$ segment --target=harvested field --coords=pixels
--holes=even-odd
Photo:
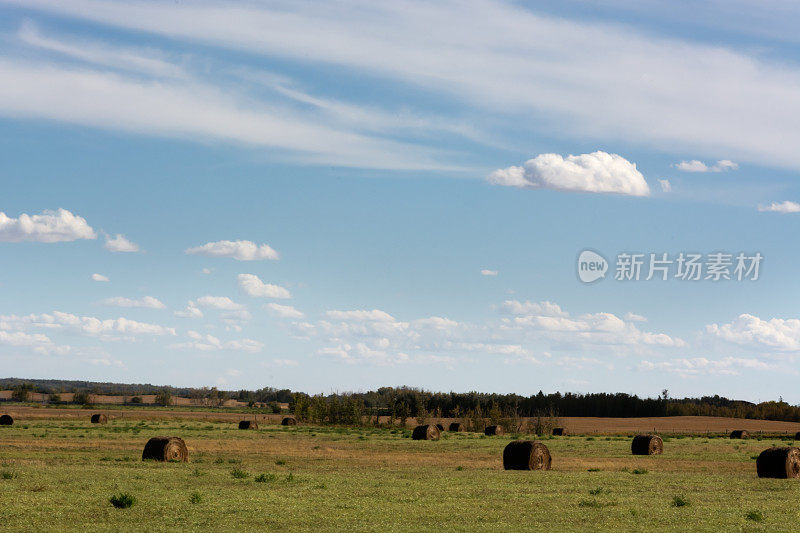
[[[488,437],[472,432],[445,432],[437,442],[412,441],[410,429],[391,429],[264,425],[260,431],[239,431],[236,424],[203,420],[112,418],[107,425],[90,425],[84,418],[22,419],[0,432],[0,500],[4,505],[4,526],[9,530],[98,530],[150,531],[157,530],[220,530],[363,531],[386,530],[522,530],[537,522],[558,531],[601,530],[746,530],[754,526],[766,530],[785,530],[795,513],[800,481],[757,478],[755,458],[767,447],[792,445],[791,439],[745,439],[664,436],[665,453],[657,456],[631,456],[628,436],[587,436],[541,437],[553,458],[551,471],[505,471],[502,458],[505,445],[526,435]],[[141,462],[142,449],[152,435],[181,435],[189,450],[189,463]],[[130,509],[115,509],[107,499],[120,490],[134,495],[138,502]],[[765,519],[755,525],[744,515],[757,509]],[[691,504],[677,509],[671,502],[678,493]],[[201,494],[200,503],[191,503],[193,493]]]
[[[437,442],[413,442],[410,429],[345,428],[267,425],[259,431],[240,431],[234,423],[181,419],[136,419],[130,416],[121,420],[113,417],[106,425],[86,424],[86,418],[22,419],[0,432],[0,473],[7,472],[7,479],[0,478],[0,501],[4,501],[4,526],[11,530],[96,530],[100,523],[105,530],[223,530],[360,531],[421,529],[462,530],[519,530],[539,522],[558,530],[656,530],[740,531],[753,525],[744,514],[757,509],[765,518],[757,527],[767,530],[786,529],[786,518],[794,516],[800,485],[796,480],[758,479],[755,459],[766,447],[791,445],[791,439],[730,440],[727,434],[718,438],[665,436],[665,454],[656,456],[631,456],[628,436],[587,436],[541,437],[553,458],[551,471],[504,471],[502,455],[506,444],[525,435],[490,437],[471,432],[445,432]],[[141,462],[142,449],[152,435],[181,435],[189,450],[189,463]],[[107,498],[120,490],[134,495],[138,503],[129,509],[113,509]],[[692,504],[678,509],[670,503],[677,493]],[[200,503],[191,503],[193,493],[201,494]]]

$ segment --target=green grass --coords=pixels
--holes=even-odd
[[[589,440],[584,436],[568,436],[546,441],[554,460],[550,472],[502,471],[502,450],[511,437],[484,438],[470,432],[434,442],[410,440],[406,431],[298,426],[290,428],[265,425],[257,432],[241,432],[230,423],[178,420],[133,420],[127,417],[100,428],[72,420],[33,420],[0,430],[0,501],[3,507],[3,529],[11,531],[177,531],[228,530],[247,531],[406,531],[410,530],[515,531],[537,528],[562,531],[696,531],[787,530],[798,515],[795,502],[800,498],[800,480],[757,479],[753,460],[769,443],[688,437],[672,439],[660,456],[631,456],[629,437]],[[149,436],[182,435],[190,449],[190,463],[141,462],[141,451]],[[109,502],[111,494],[135,496],[135,506],[118,510]]]

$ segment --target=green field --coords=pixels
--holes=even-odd
[[[631,457],[630,438],[570,436],[544,439],[554,459],[551,472],[502,471],[501,450],[513,437],[486,437],[472,433],[445,434],[440,441],[412,441],[408,430],[394,429],[261,426],[259,431],[238,431],[233,424],[175,420],[124,420],[98,426],[76,420],[17,421],[13,427],[0,427],[0,529],[18,531],[111,530],[115,531],[308,530],[511,530],[532,529],[579,531],[588,529],[701,531],[740,530],[796,531],[800,529],[799,481],[757,479],[754,457],[767,446],[790,443],[773,439],[736,441],[725,438],[665,438],[664,456]],[[184,437],[190,450],[190,463],[141,462],[141,451],[149,436],[172,435]],[[137,501],[129,508],[115,508],[108,499],[121,493],[129,493]]]

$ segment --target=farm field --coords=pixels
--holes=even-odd
[[[640,432],[654,432],[670,434],[685,434],[728,433],[735,429],[743,429],[755,434],[760,433],[793,435],[800,431],[800,423],[790,422],[722,417],[688,416],[610,418],[590,417],[559,417],[559,424],[571,433],[584,434],[624,434]],[[186,409],[179,407],[129,407],[122,409],[116,407],[102,406],[86,409],[75,406],[45,407],[35,407],[19,404],[0,404],[2,412],[11,414],[15,419],[36,420],[50,419],[83,420],[96,412],[103,412],[113,419],[134,420],[158,420],[175,419],[218,422],[237,422],[243,418],[256,419],[260,423],[278,424],[286,414],[254,414],[225,409],[201,408]],[[435,423],[442,422],[446,427],[451,422],[460,420],[449,418],[430,418]],[[410,418],[407,422],[408,428],[413,428],[417,421]],[[389,425],[389,417],[381,417],[381,424]],[[527,423],[533,419],[523,418]]]
[[[18,419],[12,427],[0,427],[0,501],[4,530],[27,531],[281,530],[502,530],[537,529],[575,531],[591,529],[620,530],[717,531],[721,530],[786,531],[798,529],[800,482],[756,478],[755,455],[773,444],[788,445],[792,440],[665,437],[663,456],[631,456],[629,436],[574,436],[544,438],[554,459],[552,471],[503,471],[501,457],[503,448],[515,436],[489,437],[473,433],[445,433],[440,441],[412,441],[408,429],[346,428],[264,425],[257,431],[239,431],[233,423],[182,419],[134,419],[132,415],[93,426],[87,418]],[[189,447],[189,463],[141,462],[141,452],[149,437],[161,435],[181,436]],[[108,498],[126,492],[137,500],[131,508],[114,508]]]

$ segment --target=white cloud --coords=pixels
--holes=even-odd
[[[649,188],[641,173],[636,169],[636,165],[621,156],[600,151],[589,154],[571,155],[565,158],[557,154],[542,154],[525,162],[523,167],[514,166],[494,171],[486,178],[492,184],[530,189],[551,189],[560,191],[598,193],[612,193],[636,196],[646,196],[650,194]]]
[[[326,317],[336,320],[362,322],[376,321],[379,322],[393,322],[395,321],[394,317],[383,311],[376,309],[371,310],[352,310],[348,311],[336,310],[331,310],[326,312]]]
[[[284,318],[301,319],[305,317],[304,313],[291,306],[287,305],[282,305],[274,303],[270,303],[265,305],[265,307],[271,310],[278,316]]]
[[[795,213],[800,212],[800,203],[795,202],[791,201],[786,201],[782,202],[773,202],[769,205],[759,205],[758,210],[762,212],[775,212],[784,214],[789,213]]]
[[[788,117],[797,116],[800,105],[797,89],[800,69],[790,58],[780,59],[740,40],[721,44],[659,34],[627,24],[543,15],[520,3],[487,1],[421,3],[365,2],[319,4],[311,2],[237,4],[235,8],[207,3],[22,0],[2,0],[6,3],[162,36],[182,44],[197,43],[292,61],[296,60],[410,85],[491,112],[494,120],[502,113],[515,130],[525,126],[559,134],[630,141],[669,150],[694,150],[709,154],[736,153],[739,158],[798,168],[800,156],[795,149],[800,135]],[[292,150],[314,148],[333,158],[344,153],[352,159],[364,158],[363,138],[346,139],[302,116],[300,122],[228,100],[224,91],[120,79],[110,76],[17,64],[3,69],[0,99],[7,115],[40,116],[160,134],[213,136],[276,145]],[[759,18],[770,22],[754,25],[749,14],[734,25],[767,28],[791,26],[792,16],[778,20],[774,10],[763,10]],[[77,97],[81,100],[71,108],[62,104]],[[418,159],[410,153],[405,161]]]
[[[251,274],[238,274],[238,284],[241,290],[251,297],[256,297],[286,299],[291,298],[290,292],[283,287],[271,284],[265,284],[258,276]]]
[[[720,325],[712,324],[706,326],[706,333],[716,338],[736,344],[764,349],[795,352],[800,350],[800,319],[783,319],[775,318],[767,320],[748,314],[742,314],[730,323]]]
[[[197,254],[212,257],[229,257],[241,261],[268,260],[275,260],[279,259],[279,254],[267,244],[257,245],[251,241],[243,240],[234,241],[224,240],[222,241],[210,242],[203,245],[185,250],[186,254]]]
[[[103,300],[104,305],[127,308],[139,308],[162,309],[166,307],[161,301],[151,296],[146,296],[140,299],[133,299],[122,297],[114,297]]]
[[[685,172],[699,173],[708,172],[713,172],[715,173],[738,169],[738,164],[729,160],[720,160],[710,166],[698,160],[691,160],[689,161],[682,161],[674,165],[678,169]]]
[[[772,368],[767,363],[754,359],[728,357],[718,360],[712,360],[702,357],[694,358],[680,358],[663,361],[654,362],[647,360],[641,361],[638,366],[639,370],[666,372],[674,373],[683,377],[689,377],[705,375],[739,375],[741,371],[762,370]]]
[[[233,311],[243,309],[242,305],[235,302],[228,297],[220,296],[203,296],[196,300],[196,306],[216,309]]]
[[[521,302],[514,300],[506,300],[501,307],[501,312],[513,315],[533,315],[563,317],[569,316],[562,310],[559,305],[548,301],[538,302],[539,303],[529,301]]]
[[[47,314],[19,316],[13,315],[0,316],[0,329],[11,330],[23,330],[28,328],[67,329],[73,330],[85,335],[102,337],[111,340],[121,340],[120,335],[127,336],[147,335],[152,336],[173,336],[177,334],[174,328],[131,320],[123,317],[115,319],[101,319],[94,317],[80,316],[55,310],[52,314]]]
[[[0,242],[24,242],[22,241],[49,243],[74,241],[80,239],[96,239],[96,233],[88,224],[84,218],[73,214],[63,208],[56,211],[45,210],[42,214],[34,215],[22,214],[17,218],[8,217],[4,212],[0,212]]]
[[[207,275],[211,274],[213,271],[213,269],[211,268],[203,268],[201,271],[202,274]]]
[[[633,313],[634,312],[629,312],[625,314],[624,318],[626,321],[635,322],[647,322],[647,318],[641,315]]]
[[[484,269],[480,271],[481,275],[486,276],[496,276],[498,275],[498,271],[494,270]]]
[[[193,301],[189,301],[185,310],[181,311],[175,311],[174,314],[176,317],[185,318],[203,318],[203,314],[202,312]]]
[[[190,331],[186,332],[190,340],[186,342],[170,344],[168,347],[172,349],[201,351],[208,352],[226,350],[239,352],[254,353],[260,352],[263,348],[264,344],[258,341],[251,339],[242,339],[223,342],[218,338],[209,334],[203,335],[195,331]]]
[[[112,252],[137,252],[141,250],[138,245],[130,241],[122,234],[116,234],[113,238],[109,235],[106,236],[105,249]]]
[[[97,282],[108,282],[109,278],[106,276],[102,275],[98,273],[94,273],[93,275],[92,273],[91,279]]]
[[[50,355],[52,354],[63,355],[71,351],[70,346],[58,346],[54,344],[50,338],[43,334],[30,334],[20,331],[9,332],[0,329],[0,343],[18,348],[29,348],[35,353],[43,355]]]
[[[667,179],[658,179],[659,183],[661,187],[662,192],[667,193],[672,192],[672,187],[670,181]]]

